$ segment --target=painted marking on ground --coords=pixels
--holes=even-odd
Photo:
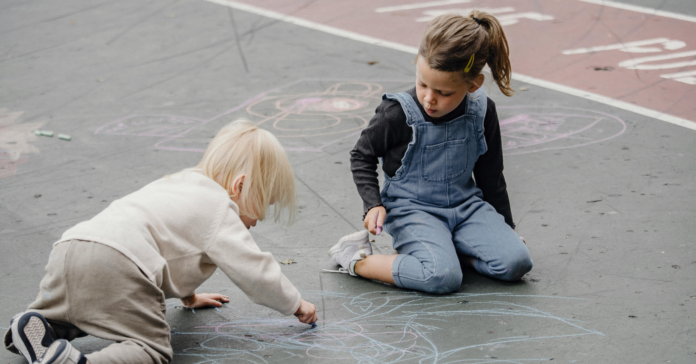
[[[696,23],[693,17],[606,1],[506,0],[489,0],[481,7],[481,0],[448,5],[440,1],[425,3],[413,3],[411,8],[388,11],[383,10],[408,5],[394,0],[355,0],[348,3],[338,3],[326,0],[304,5],[276,0],[256,0],[252,1],[206,0],[219,4],[354,40],[415,54],[426,21],[444,12],[468,13],[473,8],[484,9],[496,15],[508,30],[515,80],[532,84],[605,104],[696,130],[696,81],[692,72],[696,70],[696,41],[685,35],[696,34]],[[635,53],[654,53],[650,57],[635,57]],[[602,49],[602,51],[580,52],[589,49]],[[654,43],[657,38],[666,41]]]

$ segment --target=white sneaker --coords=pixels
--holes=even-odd
[[[47,349],[43,357],[40,361],[37,361],[33,364],[87,364],[87,359],[67,341],[62,339],[58,339]]]
[[[21,354],[30,364],[42,358],[47,349],[54,341],[51,335],[49,326],[46,320],[41,314],[34,312],[23,312],[15,316],[11,321],[12,339],[14,345]]]
[[[369,240],[369,233],[366,229],[358,232],[347,235],[340,239],[339,242],[330,249],[329,254],[334,262],[342,267],[337,271],[343,273],[348,273],[352,276],[357,276],[354,271],[354,263],[372,254],[372,246]]]

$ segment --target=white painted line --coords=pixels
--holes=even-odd
[[[384,40],[337,28],[321,24],[295,17],[253,6],[229,0],[206,0],[206,1],[248,12],[274,19],[281,20],[285,22],[334,35],[369,44],[381,46],[409,53],[417,54],[419,48],[404,45],[397,43]]]
[[[692,76],[696,76],[696,70],[691,70],[693,71],[679,72],[681,73],[666,74],[660,76],[663,78],[668,78],[668,79],[684,77]]]
[[[550,89],[604,104],[667,122],[690,129],[696,130],[696,122],[670,115],[661,112],[636,105],[597,94],[555,83],[516,73],[512,73],[512,78],[515,80]]]
[[[640,6],[627,4],[619,2],[606,0],[578,0],[580,1],[610,7],[627,10],[649,14],[672,18],[692,22],[696,22],[696,17],[672,12],[666,11]]]
[[[686,66],[696,65],[696,60],[692,60],[672,63],[662,64],[642,65],[642,63],[688,57],[696,56],[696,51],[687,51],[678,53],[659,55],[626,60],[619,63],[618,66],[630,69],[651,70],[677,68],[688,67]]]
[[[691,85],[696,85],[696,70],[682,72],[670,74],[664,74],[659,77],[668,79],[672,79],[679,82],[685,83]]]
[[[206,0],[206,1],[271,18],[281,20],[292,24],[362,42],[414,54],[418,54],[418,48],[363,35],[329,26],[275,12],[261,8],[229,0]],[[670,115],[661,112],[585,91],[524,75],[517,73],[513,73],[512,78],[519,81],[561,92],[622,109],[684,127],[689,129],[696,130],[696,122]]]
[[[376,8],[375,12],[379,13],[397,11],[416,9],[423,8],[439,6],[456,4],[467,3],[472,0],[443,0],[441,1],[437,1],[431,2],[410,4],[397,6],[386,7]]]
[[[561,53],[567,55],[582,54],[587,53],[591,53],[609,50],[624,50],[636,47],[642,47],[646,45],[658,44],[663,43],[667,43],[671,40],[667,38],[658,38],[654,39],[614,44],[603,46],[598,46],[587,48],[581,48],[570,50],[566,50]],[[658,48],[655,50],[650,50],[645,52],[657,52],[662,51]],[[685,46],[685,43],[681,42],[679,49]]]
[[[488,8],[481,7],[477,8],[472,8],[450,9],[427,10],[422,13],[427,16],[416,18],[415,21],[418,22],[428,22],[441,15],[448,14],[458,14],[466,17],[470,15],[473,10],[477,10],[489,13],[490,14],[498,14],[508,12],[512,12],[515,10],[513,7],[493,8]]]

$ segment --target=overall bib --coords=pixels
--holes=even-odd
[[[482,200],[483,194],[474,181],[472,171],[477,160],[487,149],[484,134],[484,120],[487,107],[487,98],[483,87],[466,97],[466,113],[456,119],[437,125],[425,120],[413,98],[406,93],[386,94],[382,98],[399,101],[406,115],[408,125],[413,129],[413,137],[402,160],[402,165],[391,178],[386,175],[381,197],[387,212],[384,228],[393,238],[394,249],[399,253],[392,266],[392,275],[397,286],[432,293],[449,293],[459,289],[462,279],[462,270],[457,254],[473,257],[474,267],[479,273],[503,280],[518,280],[532,268],[532,261],[526,245],[490,204]]]

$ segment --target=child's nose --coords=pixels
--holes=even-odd
[[[425,101],[429,104],[431,105],[435,104],[435,100],[434,95],[432,91],[426,91],[426,94],[424,100]]]

